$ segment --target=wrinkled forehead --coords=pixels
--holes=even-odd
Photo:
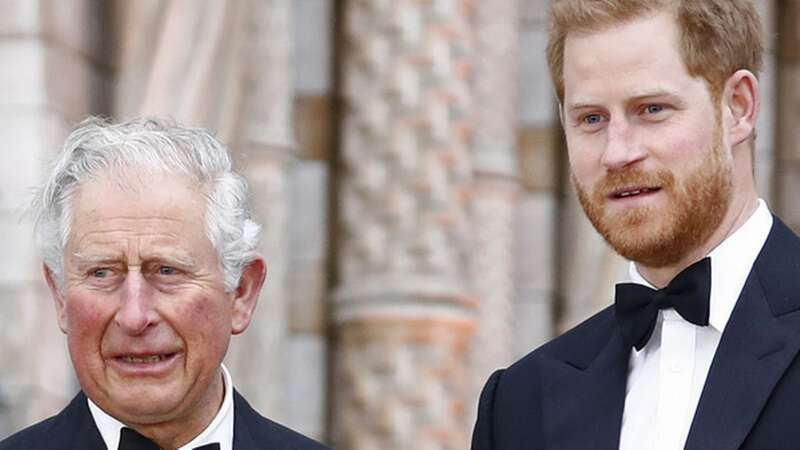
[[[147,230],[156,230],[160,227],[193,234],[204,231],[206,203],[205,189],[192,179],[165,172],[145,170],[122,171],[108,169],[98,173],[94,176],[81,182],[73,197],[71,212],[71,237],[77,237],[83,234],[105,229],[113,225],[119,225],[122,229],[133,231],[138,227]]]

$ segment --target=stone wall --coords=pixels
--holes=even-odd
[[[784,7],[780,12],[779,31],[777,46],[778,64],[778,90],[780,94],[777,100],[778,131],[777,136],[778,149],[775,161],[775,178],[774,189],[777,209],[783,218],[796,232],[800,232],[800,127],[795,123],[800,111],[800,30],[800,1],[790,0],[778,3]]]
[[[31,198],[31,190],[45,169],[45,163],[57,149],[71,126],[91,111],[105,111],[108,99],[107,49],[100,37],[104,32],[105,8],[89,0],[74,1],[69,5],[57,1],[35,0],[6,0],[0,3],[3,14],[0,20],[0,96],[0,141],[3,145],[0,160],[0,261],[0,422],[0,435],[4,435],[24,425],[57,411],[73,394],[75,386],[64,341],[55,321],[54,307],[41,276],[41,264],[34,246],[30,223],[25,220],[24,212]]]

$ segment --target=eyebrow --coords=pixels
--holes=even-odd
[[[180,265],[190,267],[195,267],[197,264],[196,260],[187,254],[175,254],[167,255],[157,252],[155,252],[146,256],[145,261],[150,260],[154,260],[168,262],[174,262]]]
[[[78,264],[85,265],[96,263],[104,263],[115,262],[119,261],[123,259],[122,255],[117,254],[97,255],[88,255],[76,252],[71,255],[77,260]]]

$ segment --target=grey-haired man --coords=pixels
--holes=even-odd
[[[59,326],[67,337],[69,352],[82,390],[62,412],[1,442],[0,449],[239,449],[325,449],[319,444],[258,415],[232,387],[230,375],[222,364],[231,337],[248,328],[266,272],[264,260],[255,253],[259,226],[252,220],[245,181],[233,171],[225,147],[204,130],[182,127],[168,121],[144,119],[115,124],[90,117],[70,135],[49,178],[44,183],[34,204],[37,237],[44,255],[44,274],[55,302]]]

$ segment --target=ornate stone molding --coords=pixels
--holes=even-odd
[[[337,262],[339,281],[335,294],[334,314],[336,345],[334,357],[333,446],[354,449],[464,449],[468,441],[463,425],[467,342],[472,329],[469,290],[465,284],[469,228],[467,204],[471,175],[469,138],[471,129],[469,2],[444,0],[430,2],[370,0],[350,0],[344,9],[342,94],[345,102],[341,152],[343,175],[337,203],[342,232]]]

